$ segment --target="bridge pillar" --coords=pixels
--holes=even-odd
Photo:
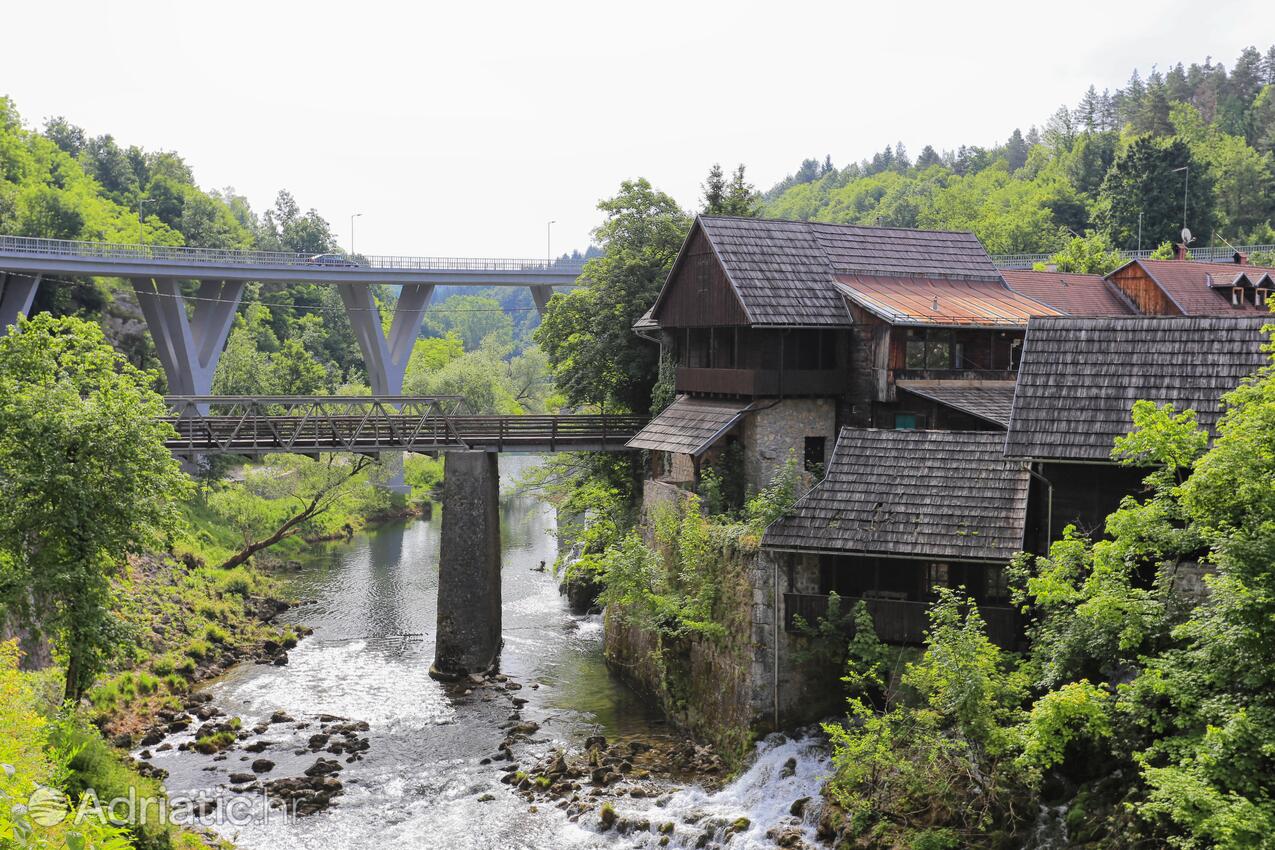
[[[547,308],[548,303],[553,294],[553,287],[550,285],[533,285],[528,288],[531,290],[532,298],[539,315],[543,316]]]
[[[10,326],[16,325],[19,315],[28,315],[39,285],[41,274],[17,274],[0,272],[0,336],[5,335]]]
[[[501,568],[498,454],[478,451],[456,451],[445,453],[435,659],[429,674],[437,679],[453,680],[470,673],[484,672],[495,667],[502,644],[501,625]]]
[[[199,284],[193,314],[188,318],[183,297],[175,279],[170,278],[140,279],[131,280],[143,315],[151,332],[157,353],[168,379],[169,395],[205,396],[210,394],[215,371],[231,328],[244,285],[241,281],[204,281]]]
[[[378,396],[400,396],[406,369],[415,342],[418,337],[423,315],[432,297],[434,286],[430,284],[409,284],[402,287],[391,324],[389,339],[385,337],[380,313],[373,297],[371,287],[364,285],[342,285],[338,287],[357,341],[364,358],[372,393]]]

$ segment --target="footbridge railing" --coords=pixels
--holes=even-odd
[[[577,414],[551,415],[474,415],[458,396],[403,397],[169,396],[170,415],[166,419],[177,433],[166,445],[175,454],[185,456],[213,454],[258,455],[281,452],[307,454],[334,452],[373,453],[388,451],[439,452],[462,450],[541,452],[594,450],[617,451],[646,424],[647,417],[627,415]]]

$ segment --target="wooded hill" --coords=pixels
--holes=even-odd
[[[991,253],[1053,252],[1087,230],[1107,236],[1118,249],[1137,249],[1140,212],[1143,249],[1177,238],[1182,225],[1184,173],[1174,170],[1189,167],[1187,222],[1200,244],[1275,244],[1275,45],[1264,54],[1251,47],[1244,50],[1230,69],[1206,59],[1203,64],[1174,65],[1165,73],[1155,68],[1144,78],[1136,69],[1127,84],[1113,92],[1090,86],[1075,107],[1061,106],[1038,128],[1014,129],[1004,143],[989,147],[966,145],[942,153],[927,145],[913,160],[901,142],[867,159],[837,169],[830,158],[805,160],[798,170],[764,194],[764,217],[918,228],[973,230]]]

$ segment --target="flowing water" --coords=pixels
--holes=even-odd
[[[467,696],[431,680],[440,523],[438,518],[386,526],[347,544],[323,548],[303,565],[289,591],[305,602],[286,616],[315,630],[293,650],[285,667],[242,664],[208,687],[215,706],[250,729],[280,709],[308,727],[279,723],[254,738],[271,742],[261,755],[277,763],[265,778],[299,775],[317,756],[304,748],[321,712],[369,723],[369,748],[363,760],[343,765],[344,792],[327,811],[290,820],[278,815],[215,827],[245,849],[280,850],[287,848],[410,848],[458,850],[508,848],[598,848],[655,846],[660,837],[655,831],[622,835],[600,832],[595,816],[573,824],[562,811],[545,804],[536,810],[500,782],[501,769],[480,763],[506,735],[511,703],[480,688]],[[518,695],[529,700],[520,715],[541,725],[528,750],[545,753],[554,746],[580,747],[586,735],[603,734],[610,739],[669,734],[653,704],[620,683],[603,664],[601,619],[571,616],[558,593],[553,573],[534,570],[542,561],[552,565],[556,553],[551,508],[536,499],[512,494],[502,499],[504,645],[500,670],[524,686]],[[794,800],[816,795],[828,762],[819,741],[773,737],[759,745],[756,762],[730,785],[711,793],[693,786],[615,803],[618,814],[633,821],[675,822],[671,846],[694,846],[707,831],[722,840],[725,828],[743,816],[750,825],[730,840],[731,848],[773,847],[766,830],[785,821],[814,840],[810,822],[802,825],[787,813]],[[229,798],[229,773],[246,771],[253,756],[234,749],[222,760],[175,749],[155,753],[152,763],[167,770],[170,794]],[[502,477],[507,483],[533,458],[502,457]],[[170,738],[174,747],[191,736]]]

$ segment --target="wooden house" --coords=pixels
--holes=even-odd
[[[1029,317],[1060,312],[1007,287],[973,234],[710,216],[697,218],[654,306],[634,326],[635,332],[659,342],[676,363],[676,400],[628,445],[652,451],[655,478],[693,484],[703,466],[733,444],[741,447],[748,487],[762,488],[791,454],[811,468],[823,466],[839,428],[849,425],[915,429],[1003,430],[1007,421],[1021,341]]]
[[[1071,523],[1089,535],[1101,536],[1105,519],[1125,495],[1140,493],[1146,470],[1117,465],[1110,459],[1115,438],[1130,431],[1132,404],[1142,399],[1195,411],[1201,424],[1212,430],[1220,416],[1221,397],[1268,361],[1262,349],[1265,337],[1261,330],[1269,318],[1251,313],[1231,316],[1087,318],[1034,318],[1028,329],[1005,445],[1005,457],[1030,463],[1034,473],[1029,544],[1040,552]]]
[[[825,478],[798,501],[792,513],[770,525],[763,539],[763,550],[782,557],[783,617],[790,631],[798,614],[811,624],[826,613],[830,593],[836,593],[850,604],[862,598],[872,613],[878,635],[889,643],[920,644],[928,623],[926,611],[940,587],[963,587],[978,603],[992,639],[1012,647],[1020,638],[1020,622],[1009,602],[1005,568],[1012,556],[1023,548],[1027,517],[1030,471],[1021,463],[1004,459],[1004,432],[917,431],[846,428],[842,430]]]
[[[1179,260],[1133,260],[1109,274],[1107,280],[1144,315],[1185,316],[1221,316],[1266,313],[1271,292],[1275,289],[1275,269],[1250,266],[1243,254],[1237,254],[1235,263],[1207,263]]]

